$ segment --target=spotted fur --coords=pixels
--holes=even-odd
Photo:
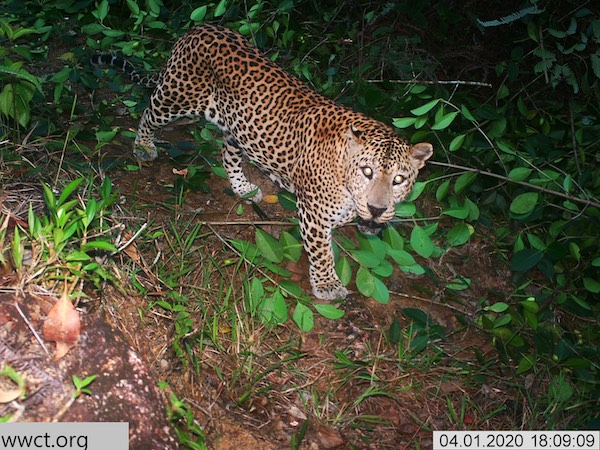
[[[220,27],[205,25],[193,29],[176,42],[165,68],[152,78],[156,84],[149,106],[142,116],[134,146],[134,155],[142,161],[153,161],[158,155],[154,142],[155,132],[175,119],[192,116],[203,117],[219,126],[224,135],[223,164],[235,193],[240,196],[253,195],[252,200],[259,202],[263,196],[260,190],[246,178],[242,166],[243,158],[248,158],[280,187],[296,194],[300,228],[310,265],[310,280],[314,297],[326,300],[346,297],[348,292],[335,273],[331,230],[358,217],[360,230],[373,233],[394,217],[396,205],[411,192],[418,172],[434,150],[429,142],[410,145],[388,126],[322,96],[276,65],[238,34]],[[118,65],[133,78],[140,76],[125,60],[99,57],[95,63]]]

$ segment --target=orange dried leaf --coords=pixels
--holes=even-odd
[[[276,195],[268,194],[263,196],[263,201],[270,204],[274,204],[278,203],[278,196]]]
[[[56,361],[66,354],[77,342],[79,338],[81,326],[79,314],[76,310],[71,302],[64,294],[55,304],[50,311],[44,324],[43,331],[46,340],[57,342],[57,351],[55,357]]]

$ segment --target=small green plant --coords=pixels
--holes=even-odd
[[[99,375],[93,375],[83,378],[78,377],[77,375],[73,375],[72,380],[75,388],[75,392],[73,394],[74,398],[79,398],[82,394],[93,395],[89,387]]]

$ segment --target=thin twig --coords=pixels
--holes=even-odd
[[[117,253],[121,252],[122,251],[130,245],[147,227],[149,222],[145,222],[131,238],[125,243],[118,248]]]
[[[430,85],[466,85],[488,87],[493,87],[493,85],[489,83],[476,81],[454,80],[420,80],[416,79],[408,80],[402,80],[392,79],[382,80],[372,79],[370,80],[363,80],[367,83],[380,83],[403,84]],[[354,83],[354,80],[349,80],[345,83],[350,84]]]
[[[571,201],[595,207],[600,208],[600,202],[587,199],[583,199],[567,194],[549,189],[526,182],[513,180],[506,176],[487,171],[454,164],[434,161],[430,161],[427,163],[445,167],[463,170],[503,180],[535,190],[556,196],[567,199]]]
[[[14,305],[17,311],[21,317],[27,325],[34,336],[41,346],[48,357],[50,357],[50,354],[48,350],[43,341],[30,322],[25,315],[16,301],[15,300]]]

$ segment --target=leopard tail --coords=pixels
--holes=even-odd
[[[158,72],[150,76],[141,75],[131,63],[125,59],[121,57],[108,54],[96,54],[90,60],[91,66],[102,67],[115,67],[123,72],[135,83],[145,87],[152,88],[156,87],[160,82],[163,72]]]

